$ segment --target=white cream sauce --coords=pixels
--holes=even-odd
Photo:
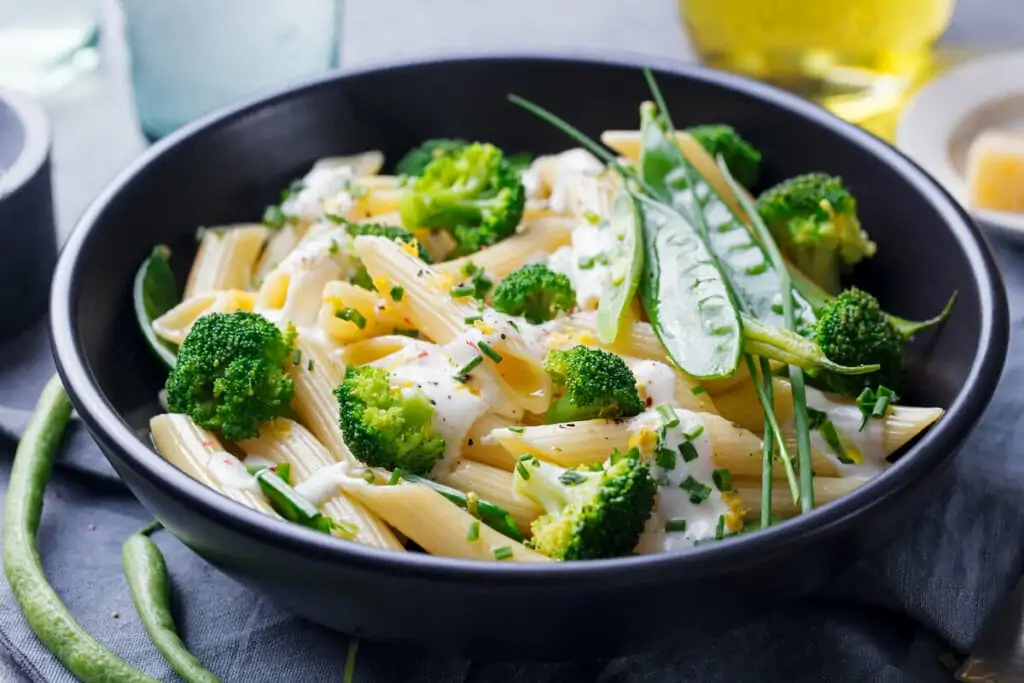
[[[213,479],[225,488],[249,490],[255,492],[260,492],[258,483],[253,475],[249,473],[242,461],[233,455],[225,451],[219,451],[211,454],[207,470]]]
[[[356,471],[344,462],[339,462],[329,466],[319,468],[309,478],[295,486],[295,491],[302,497],[318,508],[331,499],[339,495],[344,485],[361,476],[362,470]]]
[[[307,220],[317,220],[324,212],[324,202],[331,197],[334,204],[334,212],[344,215],[354,205],[354,200],[348,190],[354,177],[353,168],[348,165],[339,166],[315,165],[302,179],[302,189],[294,193],[282,203],[281,210],[287,216],[292,216]]]
[[[417,392],[425,396],[434,408],[432,423],[434,429],[445,440],[445,457],[435,465],[435,471],[441,471],[454,465],[459,456],[463,442],[472,426],[491,406],[485,397],[477,394],[475,388],[457,381],[455,377],[461,367],[479,353],[463,343],[472,353],[466,360],[456,359],[447,348],[425,343],[408,346],[403,350],[374,362],[373,366],[385,369],[390,373],[392,385],[401,390],[405,397]]]
[[[604,287],[613,278],[612,268],[607,262],[612,253],[618,248],[618,239],[613,228],[608,225],[595,225],[583,220],[572,232],[571,245],[562,246],[552,253],[547,264],[551,270],[565,274],[572,283],[578,307],[584,311],[597,309]]]
[[[626,360],[636,378],[638,391],[646,406],[655,407],[661,404],[675,405],[676,401],[675,393],[676,377],[672,369],[664,363],[651,360]]]
[[[862,414],[855,404],[831,400],[827,395],[809,386],[806,390],[807,405],[811,408],[824,412],[833,425],[846,446],[851,445],[859,451],[863,462],[859,464],[846,464],[841,462],[838,456],[818,430],[812,430],[811,435],[812,447],[835,462],[843,476],[860,477],[873,477],[885,470],[890,464],[885,460],[884,435],[885,430],[884,419],[869,419],[861,431]],[[792,420],[784,431],[795,431]]]
[[[257,312],[279,324],[290,322],[297,326],[312,326],[318,316],[324,285],[333,280],[349,280],[359,266],[351,254],[350,237],[343,226],[333,226],[313,231],[282,260],[268,277],[268,281],[283,276],[288,276],[288,288],[283,306],[279,309],[270,309],[262,297],[257,306]]]
[[[603,165],[593,154],[581,148],[569,150],[558,155],[555,164],[556,170],[548,202],[550,210],[559,213],[568,213],[572,208],[580,189],[581,175],[595,175],[603,172]]]
[[[665,429],[665,438],[660,447],[671,451],[674,456],[673,467],[663,467],[657,463],[656,443],[644,455],[649,459],[651,473],[659,485],[655,510],[648,522],[637,548],[639,553],[653,553],[677,550],[692,547],[696,541],[714,538],[720,517],[730,513],[730,508],[715,485],[712,474],[715,469],[711,440],[698,414],[686,410],[674,409],[680,424]],[[657,410],[650,410],[630,420],[628,428],[631,434],[640,435],[643,431],[659,433],[665,421]],[[691,494],[679,486],[690,477],[711,489],[708,498],[698,503],[691,502]],[[687,463],[681,455],[680,446],[688,442],[698,456]],[[685,531],[665,531],[665,524],[670,520],[686,520]]]

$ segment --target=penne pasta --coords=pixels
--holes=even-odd
[[[517,461],[517,456],[512,454],[496,440],[490,436],[492,431],[510,426],[508,419],[495,414],[491,413],[485,415],[476,421],[469,431],[467,441],[462,448],[462,456],[476,462],[510,472],[514,468]]]
[[[355,250],[378,288],[398,285],[403,288],[406,314],[412,325],[438,344],[448,344],[467,332],[466,320],[480,317],[477,308],[462,300],[454,299],[443,283],[443,278],[453,279],[451,275],[435,271],[399,245],[387,239],[361,236],[355,240]],[[488,359],[480,367],[481,372],[512,406],[505,406],[499,410],[511,414],[518,412],[516,408],[538,414],[546,410],[550,397],[550,378],[543,369],[541,360],[526,343],[520,334],[494,314],[489,318],[501,326],[500,330],[493,330],[484,337],[501,358],[500,363]],[[467,338],[470,348],[474,347],[473,339]]]
[[[406,483],[395,485],[370,485],[360,480],[346,486],[345,490],[396,529],[431,554],[485,561],[496,561],[503,557],[509,562],[550,562],[550,558],[540,554],[506,537],[475,519],[470,514],[425,485]]]
[[[309,223],[287,223],[280,228],[275,230],[268,240],[255,268],[253,287],[259,289],[267,275],[274,270],[280,262],[284,260],[305,236],[309,228]]]
[[[240,290],[227,290],[218,292],[210,292],[192,297],[183,301],[152,323],[155,333],[162,339],[180,346],[185,339],[198,318],[211,313],[228,313],[236,311],[254,311],[255,297],[253,293]]]
[[[199,482],[244,505],[274,517],[278,516],[263,496],[255,479],[235,456],[227,452],[213,434],[199,427],[188,416],[179,414],[162,414],[151,418],[150,426],[152,438],[158,452],[169,462]]]
[[[244,224],[209,228],[203,231],[198,250],[192,264],[183,294],[183,300],[205,293],[232,289],[245,290],[253,288],[257,261],[271,233],[270,228],[257,224]]]
[[[470,262],[482,269],[491,277],[502,279],[528,262],[539,259],[544,259],[554,250],[569,243],[574,222],[569,219],[558,216],[552,216],[527,223],[522,231],[490,247],[472,255],[437,264],[436,271],[458,274],[465,265]]]
[[[505,428],[492,431],[490,436],[516,457],[527,453],[565,467],[574,467],[605,461],[615,450],[624,451],[631,447],[630,421],[626,420],[588,420],[574,423]],[[732,424],[716,415],[701,412],[700,417],[710,437],[716,464],[737,474],[760,474],[761,440],[755,435]]]
[[[816,476],[813,481],[815,506],[818,507],[833,501],[849,493],[863,485],[868,480],[855,477],[836,478],[832,477]],[[760,519],[761,489],[761,480],[741,479],[733,479],[733,485],[744,510],[744,516],[747,521],[755,521]],[[775,485],[772,491],[772,514],[785,518],[797,516],[800,512],[799,504],[794,502],[787,488],[783,485]]]
[[[511,472],[472,461],[461,461],[452,470],[439,476],[437,480],[441,483],[467,493],[474,492],[481,498],[499,506],[508,511],[522,532],[528,535],[531,522],[543,513],[542,509],[530,500],[516,497],[512,492],[513,476]]]
[[[317,317],[317,327],[321,330],[333,341],[340,344],[351,343],[381,334],[391,333],[403,326],[402,305],[386,294],[382,297],[377,291],[371,291],[350,283],[341,281],[330,281],[324,287],[322,293],[322,304]]]
[[[277,420],[257,438],[242,441],[237,444],[248,456],[252,456],[275,463],[290,463],[294,485],[300,484],[308,480],[317,470],[334,464],[334,460],[320,442],[307,430],[296,422],[282,418]],[[387,525],[357,502],[343,493],[331,498],[320,506],[321,511],[335,520],[348,522],[356,527],[355,541],[368,545],[395,550],[404,551],[404,547]]]
[[[344,442],[339,427],[339,407],[333,390],[344,380],[344,367],[340,368],[332,359],[330,350],[322,343],[300,334],[295,347],[299,362],[288,364],[287,369],[294,385],[293,409],[300,423],[308,429],[326,449],[335,461],[348,463],[352,467],[363,467],[353,456]]]

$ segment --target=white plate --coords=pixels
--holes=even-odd
[[[968,149],[975,137],[986,129],[994,128],[1024,131],[1024,52],[1008,52],[971,61],[940,76],[918,91],[902,112],[896,131],[896,146],[936,178],[963,206],[967,206],[966,174]],[[979,222],[1001,234],[1017,240],[1024,240],[1024,214],[971,210],[972,214]]]

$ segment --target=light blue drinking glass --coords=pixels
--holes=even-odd
[[[337,66],[341,17],[341,0],[122,0],[136,107],[143,134],[152,141],[213,110],[327,71]]]

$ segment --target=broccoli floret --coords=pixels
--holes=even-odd
[[[397,469],[416,474],[427,474],[445,452],[445,441],[432,427],[434,409],[427,397],[418,391],[407,393],[391,385],[387,370],[368,366],[349,366],[346,371],[344,381],[335,391],[340,411],[340,428],[346,444],[357,459],[369,466]]]
[[[177,361],[166,382],[167,401],[170,412],[187,414],[201,427],[219,432],[228,440],[234,441],[257,437],[261,423],[286,414],[294,391],[293,383],[284,370],[292,354],[295,332],[290,326],[285,332],[258,314],[239,311],[231,313],[214,313],[202,316],[195,323],[178,351]]]
[[[525,189],[516,171],[510,167],[501,150],[489,144],[473,143],[458,151],[432,160],[399,203],[403,224],[411,228],[417,227],[447,230],[452,236],[457,245],[451,256],[466,255],[503,240],[514,232],[522,215],[525,202]]]
[[[532,545],[538,551],[554,559],[571,561],[617,557],[631,554],[638,542],[655,503],[657,485],[635,448],[624,454],[615,453],[600,470],[567,469],[526,456],[518,462],[513,484],[513,491],[534,501],[547,512],[532,523]]]
[[[469,144],[467,141],[459,139],[436,138],[426,140],[422,144],[406,153],[397,163],[395,169],[397,174],[407,176],[421,176],[428,165],[434,160],[441,157],[450,155],[461,150]]]
[[[426,263],[433,264],[433,258],[420,242],[407,230],[399,226],[391,226],[374,223],[355,223],[340,218],[340,224],[344,224],[349,235],[353,238],[364,235],[384,237],[399,242],[416,244],[418,257]],[[350,281],[354,284],[367,290],[374,291],[375,287],[369,274],[365,267],[360,264]]]
[[[571,310],[575,302],[575,296],[570,279],[564,274],[554,272],[544,264],[536,263],[523,266],[506,277],[498,286],[493,296],[493,307],[500,312],[515,316],[523,316],[531,324],[540,324],[556,317],[560,311],[567,312]]]
[[[831,360],[844,365],[878,364],[879,369],[873,373],[858,375],[840,375],[829,372],[823,373],[815,380],[826,388],[846,396],[857,397],[863,389],[881,385],[901,393],[905,383],[904,337],[881,308],[876,298],[861,290],[851,287],[832,300],[820,311],[813,339]]]
[[[862,230],[857,214],[856,200],[839,178],[820,173],[811,173],[786,180],[762,193],[757,201],[757,209],[779,246],[795,267],[828,292],[834,294],[840,290],[840,276],[862,260],[875,254],[876,246]]]
[[[635,375],[619,356],[600,349],[579,345],[565,351],[559,350],[552,351],[545,360],[544,368],[550,375],[556,389],[564,389],[564,393],[552,403],[546,415],[546,422],[550,424],[601,418],[616,418],[631,417],[643,411],[644,405],[638,394]]]
[[[748,188],[755,186],[759,180],[761,157],[760,152],[746,141],[730,126],[723,124],[708,124],[689,128],[685,131],[691,136],[713,157],[722,156],[731,174],[739,183]]]

